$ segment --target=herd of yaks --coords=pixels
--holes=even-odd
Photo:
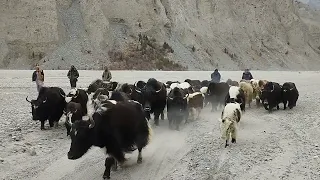
[[[221,116],[221,122],[222,138],[226,141],[225,148],[228,144],[231,135],[231,142],[236,144],[237,124],[246,110],[245,107],[247,103],[250,107],[254,98],[258,107],[262,104],[267,111],[271,112],[276,106],[279,110],[279,104],[283,103],[286,110],[287,102],[290,109],[295,106],[299,96],[299,92],[293,82],[287,82],[282,85],[275,82],[264,80],[241,80],[239,82],[229,79],[225,82],[216,83],[205,80],[203,81],[186,79],[184,82],[170,81],[163,83],[151,77],[147,82],[143,81],[138,81],[133,84],[126,83],[122,84],[115,82],[105,82],[99,79],[92,82],[87,89],[73,88],[67,95],[60,87],[44,87],[40,89],[37,99],[31,101],[26,98],[27,102],[31,103],[33,120],[37,120],[41,121],[41,129],[44,129],[44,121],[49,120],[50,127],[58,123],[63,114],[66,116],[65,125],[67,129],[67,135],[71,135],[71,145],[68,154],[68,159],[77,159],[86,153],[91,146],[105,147],[108,155],[105,164],[106,168],[103,177],[110,178],[110,170],[112,166],[117,167],[117,163],[121,164],[125,161],[124,154],[138,149],[139,153],[137,162],[141,164],[142,160],[141,150],[149,143],[151,137],[152,131],[149,124],[150,114],[154,115],[155,125],[159,125],[159,116],[164,120],[164,110],[167,106],[167,117],[169,121],[169,129],[175,125],[175,129],[179,131],[179,125],[183,119],[187,123],[190,115],[194,119],[198,118],[203,107],[210,103],[212,107],[211,111],[215,111],[219,105],[224,106]],[[194,111],[198,112],[197,118]]]

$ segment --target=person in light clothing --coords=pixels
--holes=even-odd
[[[102,75],[102,80],[104,81],[108,81],[109,82],[112,78],[111,72],[109,71],[107,66],[105,66],[105,69]]]
[[[44,84],[44,74],[43,69],[42,71],[37,63],[36,68],[37,69],[33,72],[32,79],[33,82],[36,82],[37,89],[38,93],[43,86]]]

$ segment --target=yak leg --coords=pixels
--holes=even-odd
[[[45,130],[44,124],[45,122],[43,119],[41,122],[41,128],[39,129],[44,130]]]
[[[54,120],[49,119],[49,124],[51,128],[54,126]]]
[[[198,110],[198,114],[197,119],[201,118],[200,117],[200,113],[201,115],[202,108],[199,107]]]
[[[141,134],[137,137],[136,142],[138,150],[139,155],[138,153],[137,163],[139,164],[142,163],[142,148],[146,146],[148,143],[148,138],[149,134],[142,133],[144,134]]]
[[[114,157],[116,161],[117,161],[121,164],[123,164],[125,161],[126,160],[124,154],[122,150],[117,143],[114,147],[107,149],[107,154],[109,154],[113,157]]]
[[[142,163],[142,147],[139,147],[138,150],[138,154],[137,163],[140,164]]]
[[[292,109],[295,105],[294,101],[289,101],[288,104],[289,109]]]
[[[228,129],[226,133],[225,147],[225,148],[230,145],[228,143],[230,135],[229,130]]]
[[[155,125],[158,126],[159,126],[159,120],[160,112],[156,111],[154,113],[154,117]]]
[[[225,149],[228,145],[229,147],[228,141],[227,139],[225,143]]]
[[[199,107],[197,107],[196,110],[196,115],[195,119],[198,120],[199,118],[200,113],[199,110],[200,112]]]
[[[107,154],[110,154],[111,156],[112,157],[107,157],[105,162],[105,166],[106,168],[103,177],[105,179],[110,179],[110,171],[112,166],[114,165],[113,169],[116,170],[117,168],[117,162],[120,162],[118,163],[123,164],[125,161],[124,153],[122,152],[121,147],[120,149],[118,145],[115,145],[114,147],[107,149]]]
[[[184,111],[185,111],[185,124],[189,123],[188,122],[189,116],[189,111],[187,107]]]
[[[218,107],[217,106],[216,102],[212,101],[211,103],[212,109],[211,107],[211,112],[214,112],[214,109]]]
[[[111,168],[113,171],[117,171],[118,165],[117,161],[115,159],[114,165],[113,163],[113,167],[112,165]]]
[[[232,143],[236,143],[237,129],[235,128],[234,127],[231,133],[231,139],[232,137],[231,141]]]
[[[260,99],[256,97],[256,106],[259,107],[260,107]]]
[[[228,131],[227,134],[225,142],[225,149],[228,145],[229,147],[229,142],[228,144],[230,134],[229,133]]]
[[[179,116],[174,119],[176,119],[175,122],[175,127],[176,125],[175,130],[179,131],[181,129],[179,127],[181,122],[183,118],[183,116]]]
[[[54,121],[54,127],[57,128],[58,128],[59,124],[58,121]]]
[[[161,120],[164,120],[164,112],[162,110],[161,115]]]
[[[169,129],[171,129],[173,122],[174,124],[174,120],[172,120],[172,119],[168,117],[169,123]]]
[[[71,127],[69,126],[67,122],[65,122],[65,126],[67,130],[67,136],[71,134],[70,133]]]
[[[191,109],[190,107],[191,114],[190,112],[193,122],[195,119],[196,109],[192,107]]]
[[[168,111],[167,116],[169,123],[169,129],[171,129],[172,125],[173,122],[171,121],[174,121],[171,116],[171,113],[169,112]]]
[[[104,179],[110,179],[110,176],[111,166],[115,164],[115,159],[112,157],[107,157],[105,161],[105,170],[103,176]]]

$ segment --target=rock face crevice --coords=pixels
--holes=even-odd
[[[290,0],[270,0],[266,1],[258,0],[195,0],[124,0],[112,1],[90,0],[12,0],[0,2],[0,68],[19,69],[31,68],[35,63],[39,63],[46,69],[65,69],[73,65],[81,69],[101,69],[104,64],[120,68],[155,69],[175,69],[167,66],[186,67],[190,70],[211,70],[215,68],[230,70],[236,70],[245,68],[269,70],[318,70],[320,66],[320,13],[304,4]],[[149,47],[147,55],[141,54],[139,36],[146,36],[154,41],[154,47],[160,47],[166,42],[172,49],[172,53],[156,48]],[[142,63],[146,61],[154,62],[145,67],[132,65],[138,62]],[[114,52],[122,54],[128,59],[125,63],[116,56]],[[130,59],[130,57],[141,57],[145,61]],[[126,64],[122,67],[118,64]],[[158,62],[160,57],[162,63]]]

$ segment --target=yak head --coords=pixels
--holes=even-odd
[[[110,91],[112,91],[116,89],[119,83],[117,82],[111,82],[107,83],[107,89]]]
[[[75,113],[79,113],[79,111],[82,116],[81,108],[81,104],[79,103],[73,102],[69,102],[66,106],[65,110],[66,108],[65,112],[64,112],[67,118],[67,121],[71,121],[72,117]],[[70,122],[66,122],[69,123],[70,127],[71,125],[71,123]]]
[[[41,107],[41,103],[36,100],[28,100],[28,95],[26,98],[26,101],[30,103],[31,104],[32,114],[32,119],[35,120],[40,120],[39,110],[43,109]]]
[[[229,79],[225,82],[230,86],[232,85],[232,81],[233,80]]]
[[[264,87],[264,91],[269,92],[273,92],[275,88],[275,86],[273,82],[269,82],[267,83],[266,83]]]
[[[94,102],[98,97],[102,95],[103,96],[105,96],[109,98],[110,94],[108,90],[109,89],[103,88],[98,88],[94,93],[92,97],[92,103],[94,103]]]
[[[151,109],[151,103],[160,95],[158,94],[162,92],[166,93],[164,84],[160,82],[153,78],[150,78],[146,83],[142,81],[139,81],[135,83],[135,91],[140,95],[141,101],[140,103],[144,106],[144,110],[146,111],[150,111]]]
[[[72,100],[77,98],[79,94],[79,90],[76,88],[72,88],[74,89],[71,89],[69,93],[65,96],[61,95],[64,97],[65,97],[65,101],[68,103],[72,101]]]
[[[121,87],[121,91],[125,93],[130,97],[131,97],[132,93],[134,88],[133,85],[126,83],[124,83]]]
[[[292,91],[295,89],[295,84],[293,83],[284,83],[282,87],[282,90],[284,93]]]
[[[93,81],[88,87],[86,92],[89,94],[93,93],[94,92],[99,88],[102,87],[103,81],[101,79],[97,79]]]
[[[67,155],[69,159],[74,160],[79,158],[83,156],[90,148],[93,144],[92,140],[93,132],[95,124],[93,118],[101,118],[100,115],[94,112],[93,117],[89,117],[88,119],[84,119],[79,121],[75,121],[74,123],[70,122],[71,128],[70,136],[71,138],[71,143],[69,151]],[[98,116],[100,117],[96,117],[96,116]]]
[[[268,106],[269,108],[268,96],[271,96],[269,94],[270,92],[265,89],[264,88],[261,92],[260,97],[260,99],[265,109],[268,110],[269,109]]]
[[[186,109],[187,103],[187,99],[189,95],[188,93],[183,93],[185,92],[181,89],[177,87],[175,87],[175,88],[171,90],[168,96],[168,99],[170,103],[170,108],[171,106],[172,110],[177,111],[178,114],[183,115],[183,111]]]
[[[25,100],[31,104],[32,112],[32,116],[33,120],[40,120],[40,118],[47,118],[43,116],[45,115],[45,110],[47,103],[47,96],[45,94],[45,88],[41,88],[41,89],[39,93],[38,98],[35,100],[28,100],[28,95]]]
[[[208,86],[207,94],[208,96],[212,96],[215,95],[215,92],[211,90],[215,89],[218,84],[219,83],[211,82],[210,82]]]

